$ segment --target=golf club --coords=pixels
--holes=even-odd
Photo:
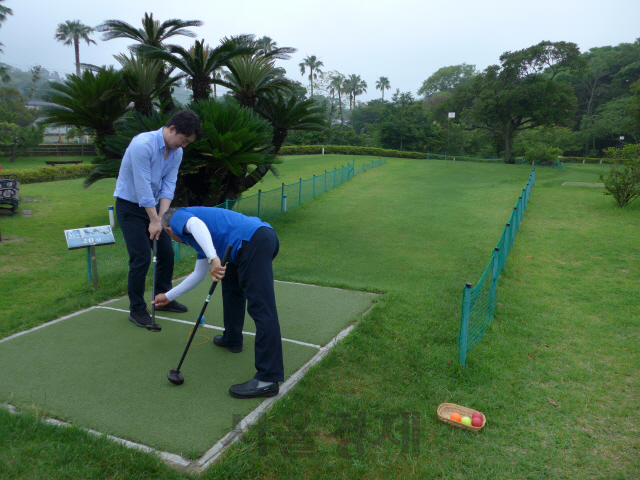
[[[184,378],[180,371],[180,369],[188,351],[200,323],[200,320],[203,316],[212,295],[216,287],[219,282],[212,282],[209,292],[201,311],[197,319],[196,324],[193,328],[186,347],[177,368],[169,371],[167,377],[170,382],[176,385],[180,385],[184,383]],[[229,244],[221,261],[221,266],[225,266],[234,246]]]
[[[146,330],[153,332],[160,332],[162,328],[161,326],[155,323],[155,306],[153,302],[155,300],[156,288],[156,275],[157,253],[157,240],[158,239],[154,238],[153,243],[153,269],[152,273],[153,277],[152,281],[152,322],[150,325],[146,325]]]

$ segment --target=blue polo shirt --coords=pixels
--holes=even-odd
[[[234,264],[242,241],[249,241],[255,232],[261,227],[273,228],[268,224],[255,217],[249,217],[234,211],[213,207],[185,207],[177,210],[171,218],[170,225],[172,232],[185,244],[192,246],[197,252],[197,259],[207,258],[203,250],[191,234],[183,232],[187,221],[193,216],[204,222],[210,233],[218,256],[222,257],[228,245],[234,245],[229,261]]]
[[[182,148],[170,151],[165,161],[164,156],[167,149],[163,136],[163,127],[155,131],[141,133],[133,138],[124,155],[120,168],[115,190],[113,196],[135,203],[142,207],[155,207],[161,198],[173,199],[178,171],[183,155]]]

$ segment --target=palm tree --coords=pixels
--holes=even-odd
[[[53,82],[48,85],[52,92],[48,94],[46,100],[56,105],[43,107],[41,111],[45,117],[45,124],[56,126],[63,125],[69,125],[94,130],[96,137],[96,145],[101,151],[104,144],[104,138],[115,133],[114,123],[129,110],[128,106],[127,89],[122,80],[122,72],[116,70],[112,67],[102,67],[94,71],[88,69],[83,72],[81,76],[71,75],[63,82]]]
[[[5,6],[0,4],[0,26],[5,21],[8,15],[13,15],[13,12],[11,8]],[[0,68],[4,69],[4,72],[0,72],[0,75],[8,75],[6,72],[6,67],[2,66]],[[3,52],[2,48],[0,48],[0,53],[4,53]],[[4,0],[0,0],[0,3],[6,1]],[[4,46],[1,42],[0,47]],[[5,82],[7,82],[11,79],[9,79]]]
[[[319,67],[324,67],[323,62],[318,59],[315,55],[311,55],[304,58],[303,62],[299,64],[301,70],[301,74],[304,75],[306,71],[306,68],[309,68],[310,72],[309,76],[311,93],[310,97],[313,98],[313,80],[317,78],[317,73],[322,73]]]
[[[376,82],[376,89],[380,89],[382,93],[382,101],[384,101],[384,90],[386,89],[390,89],[390,82],[388,78],[387,77],[381,76]]]
[[[153,101],[160,96],[160,92],[167,91],[185,75],[169,77],[170,73],[166,75],[163,82],[159,84],[157,83],[159,71],[164,67],[163,62],[156,60],[150,60],[133,53],[130,57],[123,54],[113,56],[123,66],[122,73],[123,81],[129,90],[127,96],[134,104],[134,110],[146,116],[150,116],[153,110]]]
[[[290,87],[290,81],[279,75],[279,70],[275,66],[275,61],[267,57],[260,56],[252,57],[246,55],[233,58],[227,64],[228,71],[223,79],[214,79],[212,83],[226,87],[233,92],[232,94],[241,105],[248,108],[254,109],[259,99],[270,93]]]
[[[341,96],[344,91],[344,85],[345,77],[341,74],[331,77],[330,88],[338,93],[339,105],[341,123],[344,124],[344,121],[342,107]]]
[[[350,91],[353,97],[353,107],[355,110],[356,104],[356,96],[367,92],[367,85],[365,81],[361,79],[359,75],[352,74],[354,75],[350,75],[349,80]]]
[[[81,23],[79,20],[68,21],[59,24],[55,35],[55,39],[61,42],[65,45],[73,45],[75,50],[76,70],[76,75],[80,77],[80,57],[79,52],[80,40],[85,40],[88,45],[97,43],[88,36],[94,32],[94,29]]]
[[[305,100],[299,100],[293,92],[285,97],[280,91],[274,94],[265,96],[261,101],[256,110],[259,115],[271,123],[273,130],[273,135],[272,144],[274,148],[273,154],[277,155],[285,140],[290,130],[320,131],[327,127],[327,121],[323,114],[324,107],[311,99]]]
[[[186,20],[172,19],[162,22],[153,19],[153,14],[145,14],[142,20],[142,28],[137,29],[128,23],[118,20],[108,20],[97,26],[96,30],[103,33],[102,40],[106,41],[117,38],[127,38],[140,43],[129,47],[134,52],[144,45],[157,48],[165,51],[171,46],[165,43],[167,39],[177,36],[183,36],[195,38],[196,34],[187,28],[201,26],[204,22],[197,20]],[[164,113],[170,113],[175,107],[169,88],[161,92],[160,97]],[[167,76],[165,65],[159,70],[156,85],[164,84]]]
[[[194,103],[208,99],[212,92],[211,85],[214,81],[213,74],[220,68],[229,64],[230,60],[237,56],[251,54],[254,50],[239,45],[233,41],[225,41],[216,48],[211,48],[202,41],[196,40],[195,44],[188,50],[176,45],[169,46],[166,51],[155,47],[141,46],[139,51],[148,58],[162,60],[184,72],[188,78],[188,85],[192,91]]]

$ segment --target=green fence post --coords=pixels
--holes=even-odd
[[[301,203],[301,184],[302,180],[300,177],[299,184],[299,206]]]
[[[337,169],[338,168],[334,167],[334,189],[336,186],[336,177]]]
[[[498,280],[500,273],[500,266],[499,268],[500,260],[500,250],[497,246],[494,250],[493,259],[492,285],[491,288],[491,303],[493,306],[493,312],[495,309],[495,296],[497,285]]]
[[[467,282],[463,295],[463,301],[461,325],[459,348],[459,357],[463,368],[464,368],[466,360],[467,339],[470,308],[470,296],[472,285],[471,283]]]
[[[283,181],[282,185],[281,194],[281,212],[286,212],[286,196],[284,192],[285,188],[285,185]]]
[[[312,180],[313,184],[312,191],[312,198],[315,198],[316,194],[315,196],[315,175],[313,175],[313,179]]]
[[[229,209],[229,201],[227,198],[225,201],[225,209]]]
[[[322,193],[326,193],[327,189],[327,185],[326,176],[327,173],[325,169],[324,176],[324,192]]]
[[[257,217],[260,218],[261,200],[261,190],[259,190],[258,193],[258,200],[257,213]]]
[[[519,207],[518,212],[519,210],[518,226],[518,230],[519,230],[521,222],[523,218],[524,209],[523,206],[523,198],[521,194],[518,201]]]

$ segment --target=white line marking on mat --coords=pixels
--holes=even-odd
[[[313,344],[286,338],[281,338],[282,341],[315,348],[318,349],[323,348],[319,345]],[[156,319],[166,320],[178,323],[187,324],[192,326],[196,324],[194,322],[183,320],[167,317],[156,316]],[[101,306],[100,306],[94,308],[98,308],[112,310],[116,311],[129,313],[129,310],[125,310],[117,308]],[[208,324],[204,324],[201,326],[208,328],[224,331],[224,328]],[[246,335],[255,336],[257,333],[243,331],[242,333]]]

